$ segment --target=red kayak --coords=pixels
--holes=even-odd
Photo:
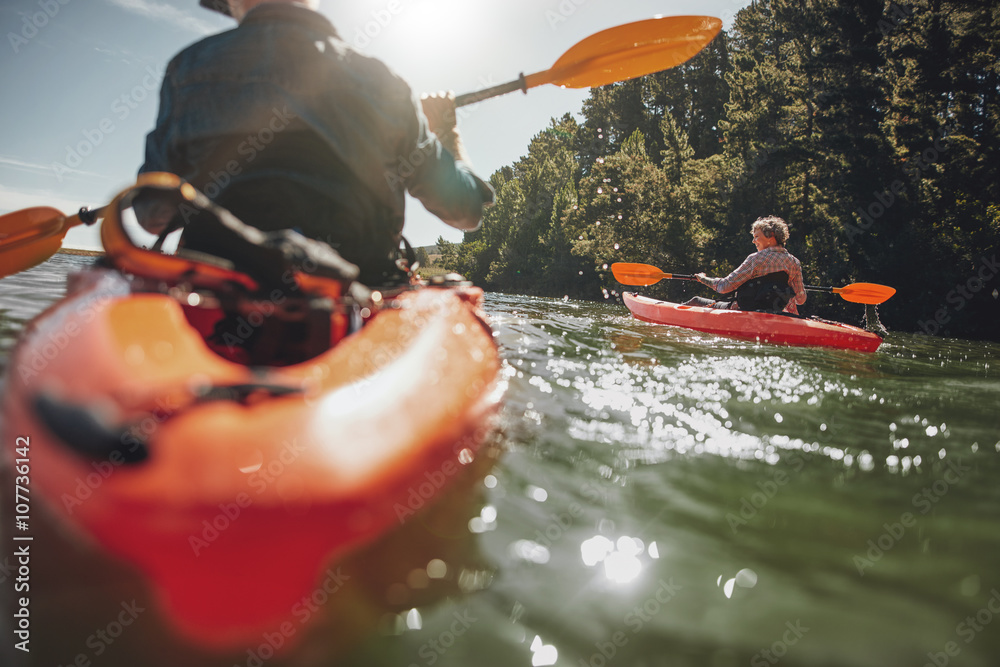
[[[626,292],[622,296],[625,304],[636,319],[647,322],[681,327],[712,334],[753,341],[796,346],[813,346],[873,352],[881,345],[883,338],[874,333],[846,324],[814,318],[802,318],[790,315],[733,310],[724,310],[678,304],[654,299]]]
[[[132,244],[125,227],[135,193],[159,193],[179,211],[208,201],[170,174],[148,174],[105,209],[101,232],[109,266],[74,275],[66,296],[29,323],[7,362],[7,387],[0,405],[1,456],[30,472],[31,496],[45,504],[68,532],[100,546],[147,575],[163,607],[186,637],[206,646],[232,647],[257,639],[294,619],[297,603],[325,584],[325,569],[387,535],[452,486],[491,433],[504,388],[497,345],[481,311],[482,290],[458,281],[408,285],[360,298],[335,279],[295,273],[299,293],[250,291],[254,278],[216,263],[142,249]],[[249,350],[301,351],[300,358],[265,363],[243,361]],[[233,327],[217,334],[226,317]]]

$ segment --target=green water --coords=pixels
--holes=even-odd
[[[497,461],[473,480],[449,510],[460,515],[460,529],[447,532],[420,518],[434,539],[398,537],[348,566],[353,576],[331,598],[327,620],[295,629],[302,644],[263,662],[269,665],[644,665],[873,665],[1000,665],[1000,345],[893,333],[876,354],[759,345],[637,322],[621,306],[488,294],[487,302],[509,381]],[[86,638],[114,618],[120,602],[144,591],[140,577],[52,530],[53,555],[39,564],[36,627],[46,646],[26,664],[67,664],[82,653],[94,665],[142,664],[255,665],[263,643],[240,652],[210,655],[185,646],[150,611],[98,656]],[[58,295],[61,274],[81,260],[62,258],[0,284],[0,359],[5,357],[24,320]]]

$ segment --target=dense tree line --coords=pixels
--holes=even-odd
[[[647,262],[673,272],[724,275],[752,251],[748,225],[761,214],[780,215],[793,230],[788,249],[802,261],[807,284],[838,285],[861,281],[889,284],[900,290],[880,311],[890,329],[1000,340],[1000,80],[1000,5],[969,0],[919,0],[907,5],[859,0],[762,0],[740,11],[732,27],[689,63],[661,73],[592,90],[578,120],[569,115],[554,120],[531,140],[526,156],[491,176],[498,195],[481,228],[459,244],[442,243],[445,264],[492,291],[596,299],[620,289],[607,267],[614,261]],[[812,294],[804,312],[856,321],[864,309],[829,296]],[[707,292],[705,288],[668,280],[647,292],[673,301]]]

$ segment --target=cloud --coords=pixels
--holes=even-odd
[[[40,173],[55,176],[55,170],[53,165],[45,165],[28,162],[15,158],[0,156],[0,167],[4,167],[20,171],[32,173]],[[106,179],[103,175],[93,172],[74,169],[60,165],[65,172]]]
[[[207,35],[218,32],[218,26],[191,15],[184,11],[171,5],[153,0],[108,0],[111,4],[154,21],[160,21],[172,24],[183,29],[203,35]]]

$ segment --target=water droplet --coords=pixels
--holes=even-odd
[[[531,540],[520,540],[511,545],[511,552],[514,557],[530,562],[541,564],[547,563],[550,558],[550,553],[547,548]]]
[[[594,566],[605,559],[614,549],[614,545],[608,538],[598,535],[584,541],[581,545],[581,554],[583,562],[588,566]]]
[[[558,651],[554,645],[545,645],[537,634],[530,647],[533,654],[532,659],[532,667],[543,667],[556,664],[558,657]]]
[[[735,575],[735,581],[736,585],[746,588],[752,588],[756,585],[758,578],[756,572],[748,568],[743,568]]]
[[[641,572],[642,567],[641,563],[636,556],[618,551],[616,551],[608,555],[604,562],[606,576],[612,581],[618,583],[627,583],[635,579]]]
[[[428,577],[432,579],[441,579],[445,577],[448,569],[446,564],[443,560],[437,559],[432,559],[428,564],[426,569]]]

